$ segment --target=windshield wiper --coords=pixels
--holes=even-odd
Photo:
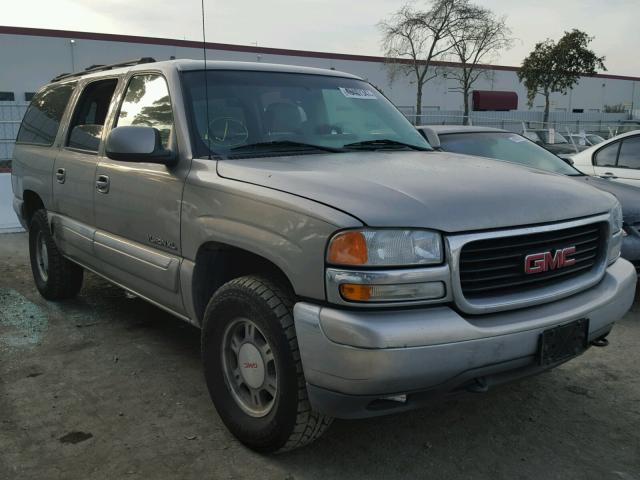
[[[397,147],[405,147],[421,151],[430,151],[432,148],[424,147],[420,146],[398,141],[389,139],[373,139],[364,141],[356,142],[344,145],[344,148],[357,149],[355,148],[372,149],[382,148]]]
[[[259,150],[271,147],[291,147],[295,149],[301,148],[304,149],[312,149],[336,153],[345,151],[343,149],[334,147],[306,143],[287,140],[282,140],[278,141],[272,141],[260,142],[234,147],[229,150],[232,152]]]

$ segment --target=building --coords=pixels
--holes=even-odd
[[[107,64],[140,57],[152,57],[158,60],[173,58],[203,58],[203,44],[197,41],[16,27],[0,26],[0,144],[0,158],[10,158],[13,142],[26,104],[37,89],[60,73],[79,71],[96,64]],[[378,57],[211,43],[207,43],[207,58],[215,60],[232,60],[292,64],[340,70],[361,76],[379,88],[407,115],[415,115],[415,86],[409,77],[398,77],[391,81],[384,57]],[[608,107],[617,106],[626,111],[640,108],[640,78],[604,74],[585,78],[567,95],[553,94],[551,108],[552,112],[585,115],[601,114]],[[462,94],[457,91],[455,79],[447,78],[446,72],[427,84],[423,98],[423,114],[438,112],[444,117],[446,112],[459,114],[463,104]],[[516,67],[487,66],[485,75],[475,84],[473,89],[516,92],[518,99],[518,112],[527,110],[525,89],[518,80]],[[533,110],[541,111],[545,105],[541,96],[535,103]],[[627,114],[606,117],[612,120],[627,118]],[[453,64],[438,64],[439,67],[456,68]]]

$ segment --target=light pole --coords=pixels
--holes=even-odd
[[[75,72],[75,64],[74,51],[75,41],[76,40],[72,39],[69,41],[70,45],[71,65],[71,71],[72,73]]]

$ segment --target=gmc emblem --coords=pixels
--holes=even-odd
[[[555,270],[573,265],[577,261],[573,258],[568,257],[576,252],[576,246],[573,246],[562,249],[556,250],[554,254],[550,252],[537,253],[528,255],[525,257],[524,268],[526,274],[531,274],[545,272],[551,270]]]

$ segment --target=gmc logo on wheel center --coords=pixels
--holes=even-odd
[[[576,246],[572,246],[562,249],[557,249],[553,255],[550,251],[526,255],[524,263],[524,270],[526,274],[531,274],[545,272],[550,270],[554,270],[570,266],[576,263],[575,258],[570,258],[568,257],[576,252]]]

